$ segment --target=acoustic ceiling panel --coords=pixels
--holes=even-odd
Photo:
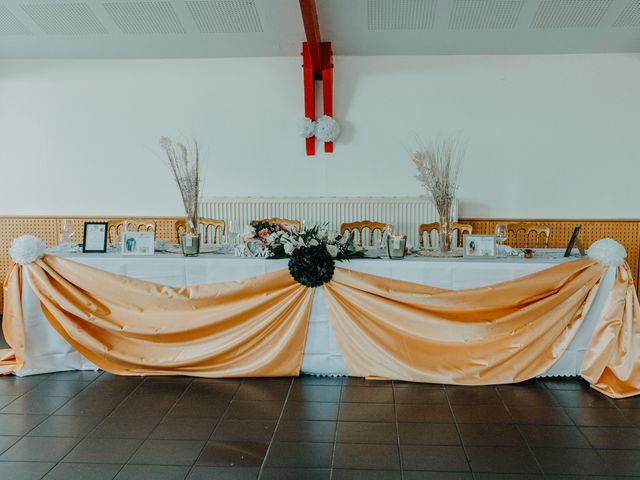
[[[523,0],[455,0],[453,4],[449,21],[449,29],[511,29],[515,26],[523,6]]]
[[[368,30],[427,30],[433,27],[437,4],[437,0],[368,0],[367,4]]]
[[[98,19],[87,3],[41,3],[39,4],[24,4],[20,6],[28,16],[46,33],[50,35],[99,35],[107,33],[107,29]]]
[[[25,25],[4,5],[0,5],[0,35],[27,35],[31,33]]]
[[[598,26],[612,2],[612,0],[543,0],[539,5],[532,22],[531,27],[542,29],[565,28],[594,28]]]
[[[200,32],[209,34],[222,33],[258,33],[263,32],[261,20],[256,7],[255,0],[192,0],[186,2],[189,10]]]
[[[630,0],[627,5],[620,14],[614,23],[614,27],[640,27],[640,0]]]
[[[121,31],[126,34],[184,34],[185,30],[177,15],[169,1],[138,1],[134,2],[109,2],[103,4],[104,8],[113,19],[116,24]]]

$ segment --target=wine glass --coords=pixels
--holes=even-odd
[[[507,224],[500,223],[496,225],[495,232],[496,240],[498,244],[498,249],[501,256],[506,256],[505,251],[503,244],[508,238],[508,229]]]
[[[64,245],[71,242],[73,236],[75,232],[75,227],[73,219],[62,219],[60,226],[60,244]]]

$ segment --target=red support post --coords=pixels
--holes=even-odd
[[[333,117],[333,79],[332,74],[333,70],[331,42],[322,42],[321,45],[322,69],[323,101],[324,115]],[[325,152],[333,152],[333,142],[325,142],[324,147]]]
[[[303,59],[304,89],[305,117],[315,121],[315,88],[313,66],[309,46],[307,42],[303,42],[302,46],[303,48],[302,53]],[[306,138],[306,153],[309,157],[315,155],[315,137]]]

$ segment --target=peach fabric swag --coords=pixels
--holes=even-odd
[[[313,293],[293,280],[286,269],[240,281],[174,288],[112,274],[48,254],[34,263],[13,267],[5,281],[4,334],[16,357],[5,356],[5,371],[21,366],[24,355],[24,332],[21,307],[21,283],[25,270],[50,324],[84,356],[108,372],[127,375],[176,374],[211,377],[299,375]],[[385,378],[413,381],[472,385],[520,382],[546,372],[569,346],[590,307],[607,268],[588,258],[564,263],[519,279],[478,289],[451,291],[336,268],[333,280],[324,286],[330,317],[349,375]],[[640,308],[628,266],[618,267],[616,280],[596,327],[582,366],[582,375],[596,389],[614,398],[640,394]]]

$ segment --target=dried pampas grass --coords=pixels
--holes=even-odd
[[[454,203],[460,175],[461,164],[466,150],[466,144],[457,138],[444,139],[446,140],[435,141],[429,144],[422,144],[419,149],[410,155],[418,171],[415,178],[424,186],[440,215],[450,213]]]
[[[164,136],[160,138],[160,144],[167,156],[174,179],[180,191],[187,219],[190,224],[186,227],[191,230],[197,229],[199,212],[198,213],[200,191],[199,174],[199,147],[197,141],[193,140],[193,150],[181,143],[175,143],[169,138]]]

